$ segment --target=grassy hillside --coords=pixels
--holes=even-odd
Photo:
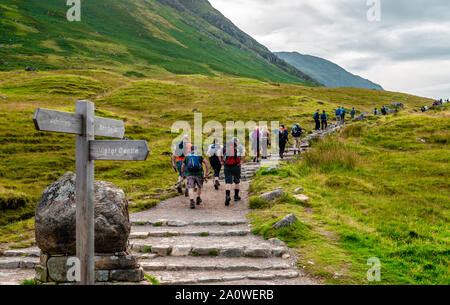
[[[177,74],[232,75],[272,81],[312,85],[318,85],[316,81],[279,59],[264,47],[242,32],[216,10],[205,0],[188,1],[168,0],[114,0],[106,2],[96,1],[82,1],[81,22],[69,22],[66,18],[67,7],[65,1],[53,0],[42,1],[4,0],[0,5],[0,71],[24,70],[28,65],[42,70],[65,69],[94,69],[99,68],[117,72],[126,76],[144,77],[149,75],[173,73]],[[226,23],[226,27],[219,26]]]
[[[215,120],[224,123],[229,120],[277,120],[288,125],[299,122],[307,129],[312,129],[311,115],[318,108],[330,110],[339,105],[349,107],[357,105],[357,109],[367,111],[392,101],[405,103],[407,112],[431,102],[418,97],[397,93],[358,89],[337,89],[315,88],[284,84],[262,82],[250,79],[223,77],[165,75],[147,79],[128,77],[112,72],[96,70],[59,70],[39,73],[19,71],[0,72],[0,193],[5,202],[19,202],[17,210],[0,211],[0,226],[30,217],[43,189],[69,170],[74,171],[74,137],[70,135],[46,133],[35,131],[32,119],[35,108],[42,107],[65,111],[74,111],[75,100],[89,99],[95,102],[97,115],[125,120],[126,136],[131,139],[143,139],[148,141],[151,150],[149,160],[144,163],[120,162],[96,162],[96,178],[110,181],[122,188],[135,204],[131,210],[136,210],[150,207],[163,198],[174,195],[173,185],[176,181],[176,176],[171,167],[170,158],[161,154],[170,151],[170,144],[177,135],[170,134],[171,125],[178,120],[193,121],[193,108],[203,113],[204,121]],[[2,232],[0,242],[10,238],[17,239],[17,226]],[[9,236],[5,232],[14,233]]]
[[[264,175],[262,171],[253,183],[251,190],[254,196],[282,185],[288,191],[288,195],[272,205],[254,211],[251,216],[256,232],[268,238],[277,236],[299,250],[302,259],[299,267],[331,284],[360,284],[369,283],[366,278],[367,260],[373,256],[381,260],[381,284],[448,284],[450,280],[449,265],[450,233],[450,156],[449,152],[450,134],[450,108],[444,109],[427,113],[405,113],[350,125],[337,135],[315,144],[312,151],[304,155],[302,162],[295,162],[279,170]],[[295,213],[301,221],[295,229],[274,231],[270,226],[287,213]],[[300,186],[304,187],[304,193],[312,199],[310,205],[294,200],[294,190]]]
[[[384,90],[381,86],[359,76],[352,74],[336,64],[325,59],[309,55],[303,55],[296,52],[276,52],[275,54],[279,57],[295,67],[311,76],[329,88],[344,87],[353,87],[371,89]]]

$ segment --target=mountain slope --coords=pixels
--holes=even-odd
[[[325,59],[309,55],[305,55],[295,52],[276,52],[275,54],[279,57],[300,70],[314,78],[329,88],[346,87],[350,87],[383,90],[381,86],[359,76],[352,74],[336,64]]]
[[[112,0],[107,2],[93,1],[82,1],[81,22],[69,22],[66,18],[67,7],[65,1],[53,0],[42,1],[2,0],[0,7],[0,70],[24,69],[27,65],[43,70],[60,69],[82,69],[103,68],[131,76],[146,76],[161,73],[217,75],[224,74],[255,78],[265,80],[312,85],[319,85],[316,81],[281,60],[236,27],[205,0],[188,1],[168,0]]]

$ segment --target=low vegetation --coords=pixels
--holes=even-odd
[[[380,118],[369,122],[352,124],[336,135],[318,142],[312,151],[303,155],[303,161],[288,164],[270,175],[259,173],[251,187],[251,195],[257,195],[281,186],[291,194],[299,186],[305,187],[304,193],[311,198],[311,205],[305,206],[295,204],[288,197],[272,206],[253,210],[250,216],[254,225],[254,232],[267,238],[278,237],[300,251],[299,267],[331,284],[367,284],[366,272],[371,267],[367,265],[368,258],[377,257],[381,262],[381,281],[372,284],[448,284],[450,280],[449,268],[450,178],[449,154],[450,120],[448,107],[425,114],[402,114]],[[274,231],[271,226],[288,213],[294,213],[301,221],[289,229]]]

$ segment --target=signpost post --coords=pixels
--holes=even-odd
[[[94,103],[87,101],[76,101],[76,113],[61,112],[47,109],[37,108],[33,117],[34,124],[37,130],[72,134],[76,134],[76,251],[80,264],[80,285],[93,285],[95,281],[94,256],[95,249],[94,240],[94,160],[142,161],[147,159],[149,149],[146,141],[96,141],[95,136],[123,139],[125,131],[123,121],[108,119],[94,116]]]

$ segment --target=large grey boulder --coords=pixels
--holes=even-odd
[[[275,224],[273,226],[274,229],[277,229],[290,226],[291,225],[298,221],[297,217],[293,214],[289,214],[281,220]]]
[[[265,200],[269,201],[269,202],[274,200],[285,195],[285,193],[283,189],[279,188],[279,189],[269,192],[263,194],[259,196],[259,198]]]
[[[36,208],[35,227],[36,242],[40,249],[45,252],[51,254],[61,254],[72,255],[76,253],[76,215],[75,192],[75,174],[68,172],[53,184],[45,189]],[[127,243],[131,228],[129,219],[128,202],[123,191],[113,184],[102,181],[95,181],[95,253],[113,253],[125,251],[127,247]]]

